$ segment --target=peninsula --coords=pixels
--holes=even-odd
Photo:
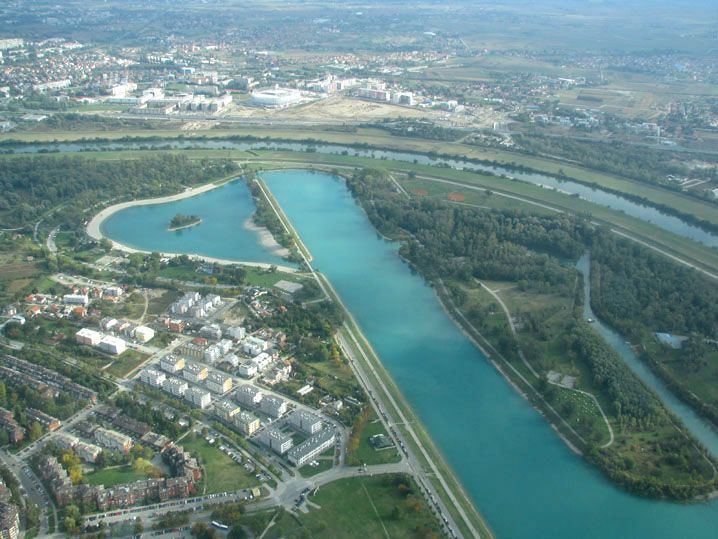
[[[178,213],[170,220],[168,231],[175,231],[196,226],[202,223],[202,219],[197,215],[186,215]]]

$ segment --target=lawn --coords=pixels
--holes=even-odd
[[[182,440],[182,447],[199,457],[199,462],[202,466],[204,475],[202,482],[206,494],[227,491],[233,491],[244,488],[259,486],[259,481],[251,474],[216,447],[208,444],[202,437],[191,434]]]
[[[133,350],[127,350],[126,352],[112,362],[112,364],[104,371],[119,378],[123,378],[149,357]]]
[[[109,487],[120,484],[128,483],[145,479],[148,477],[145,473],[134,471],[131,466],[124,466],[116,468],[108,468],[85,475],[86,482],[91,485],[103,485]]]
[[[411,538],[428,535],[430,530],[439,535],[439,524],[421,497],[401,491],[401,487],[393,481],[399,478],[398,473],[379,476],[358,477],[339,480],[322,487],[310,499],[310,503],[318,505],[319,509],[311,506],[308,514],[300,513],[295,517],[288,513],[281,513],[264,537],[267,539],[305,537],[340,539],[360,537],[390,537],[394,539]],[[416,492],[417,488],[413,480],[405,476],[412,491]]]
[[[361,434],[359,446],[354,454],[352,454],[350,460],[355,464],[365,464],[370,465],[400,462],[401,458],[399,452],[396,447],[379,450],[375,450],[369,442],[369,437],[379,434],[383,434],[388,437],[388,434],[383,424],[374,413],[369,420],[367,425]]]

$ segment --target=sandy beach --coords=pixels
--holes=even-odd
[[[118,211],[137,206],[159,204],[176,201],[198,195],[226,184],[224,183],[220,185],[208,184],[173,195],[149,199],[135,200],[112,205],[102,210],[94,216],[86,226],[86,233],[93,239],[100,240],[105,237],[100,230],[102,222]],[[235,264],[266,269],[274,266],[280,271],[291,273],[298,272],[296,268],[281,265],[265,263],[225,259],[193,254],[163,252],[159,254],[164,257],[174,257],[186,254],[190,259],[225,265],[231,265]],[[253,228],[244,223],[249,229],[257,232],[262,245],[282,257],[282,250],[287,250],[278,244],[269,231],[262,227],[258,227],[249,221]],[[108,238],[113,244],[113,248],[128,253],[150,253],[150,251],[137,249]]]
[[[269,230],[265,227],[257,225],[250,217],[243,224],[244,228],[257,234],[259,242],[264,248],[276,255],[282,257],[286,257],[291,254],[289,250],[278,243]]]

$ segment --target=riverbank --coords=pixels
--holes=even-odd
[[[148,199],[134,200],[116,204],[103,209],[90,220],[85,228],[88,236],[96,240],[107,239],[112,242],[113,249],[128,253],[137,253],[150,254],[152,251],[139,249],[105,236],[102,231],[102,224],[113,215],[123,210],[133,207],[168,203],[196,196],[210,191],[227,184],[224,182],[220,184],[210,183],[172,195]],[[297,268],[283,265],[215,257],[190,253],[168,252],[159,252],[162,257],[172,258],[185,255],[193,260],[224,265],[239,265],[267,269],[274,267],[283,272],[292,273],[298,272]],[[263,245],[271,243],[269,239],[265,237]],[[260,242],[264,239],[260,236]]]

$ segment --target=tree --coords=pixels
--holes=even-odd
[[[106,238],[102,238],[100,241],[100,248],[107,252],[111,251],[113,246],[113,242],[110,240]]]
[[[38,440],[43,434],[43,430],[42,425],[36,421],[31,424],[29,434],[29,438],[31,442]]]

